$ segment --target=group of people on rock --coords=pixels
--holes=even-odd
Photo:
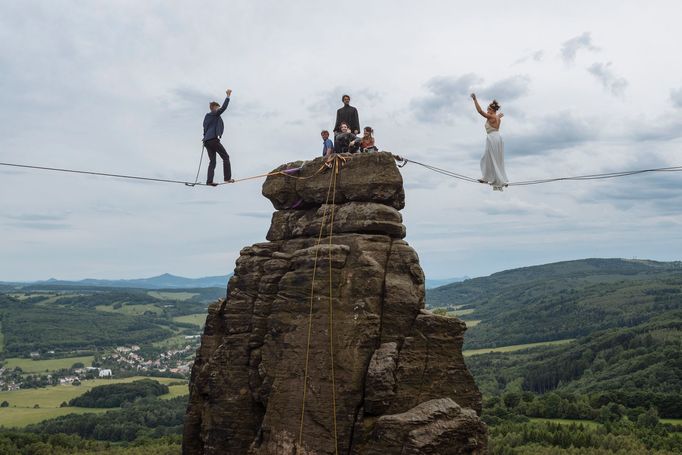
[[[334,134],[334,141],[330,140],[330,132],[324,129],[321,133],[323,144],[322,156],[328,156],[334,153],[346,153],[369,152],[378,150],[375,144],[374,131],[370,126],[366,126],[363,131],[363,135],[359,137],[360,128],[359,117],[357,109],[350,105],[350,95],[342,95],[343,106],[337,112],[335,126],[333,130]]]
[[[366,126],[360,137],[360,125],[358,112],[356,108],[350,105],[350,96],[345,93],[342,97],[343,106],[337,110],[336,122],[333,131],[335,139],[331,140],[329,131],[323,129],[321,136],[323,143],[322,156],[328,157],[334,154],[368,152],[377,151],[375,144],[374,131],[370,126]],[[480,164],[482,177],[478,182],[492,185],[494,190],[500,191],[509,184],[504,165],[504,144],[500,135],[499,130],[503,114],[498,112],[501,105],[494,99],[484,112],[480,105],[475,94],[471,94],[477,112],[486,119],[485,127],[487,135],[485,152]],[[220,156],[223,162],[224,183],[233,183],[229,156],[220,141],[225,127],[221,115],[228,107],[232,90],[228,89],[226,93],[226,97],[222,105],[214,101],[209,104],[210,111],[205,116],[203,124],[203,142],[209,158],[207,185],[216,186],[213,180],[216,163],[216,155]]]

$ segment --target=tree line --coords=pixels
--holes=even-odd
[[[134,401],[139,398],[158,396],[169,393],[169,387],[154,380],[148,379],[144,379],[126,383],[119,383],[96,386],[85,393],[68,401],[69,406],[92,408],[112,408],[119,407],[125,403],[129,403]]]

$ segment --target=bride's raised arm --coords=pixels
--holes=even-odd
[[[491,115],[489,114],[485,111],[483,111],[479,103],[478,102],[476,95],[473,93],[470,95],[473,100],[475,104],[475,107],[478,113],[484,117],[489,120],[495,119],[496,117],[495,115]]]

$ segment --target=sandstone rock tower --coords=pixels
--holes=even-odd
[[[263,193],[276,207],[266,241],[241,250],[226,300],[210,305],[204,333],[192,372],[189,403],[185,421],[183,448],[185,454],[275,455],[486,454],[486,428],[478,417],[482,399],[460,353],[466,325],[457,319],[438,316],[424,310],[424,277],[416,252],[404,241],[405,231],[399,211],[405,206],[402,178],[390,153],[367,153],[334,162],[339,172],[325,167],[323,159],[285,165],[280,170],[303,166],[294,176],[270,176],[263,185]]]

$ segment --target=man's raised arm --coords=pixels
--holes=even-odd
[[[226,91],[226,98],[223,104],[220,109],[216,112],[218,114],[216,115],[221,115],[227,108],[229,104],[232,91],[233,90],[229,89],[227,90]]]

